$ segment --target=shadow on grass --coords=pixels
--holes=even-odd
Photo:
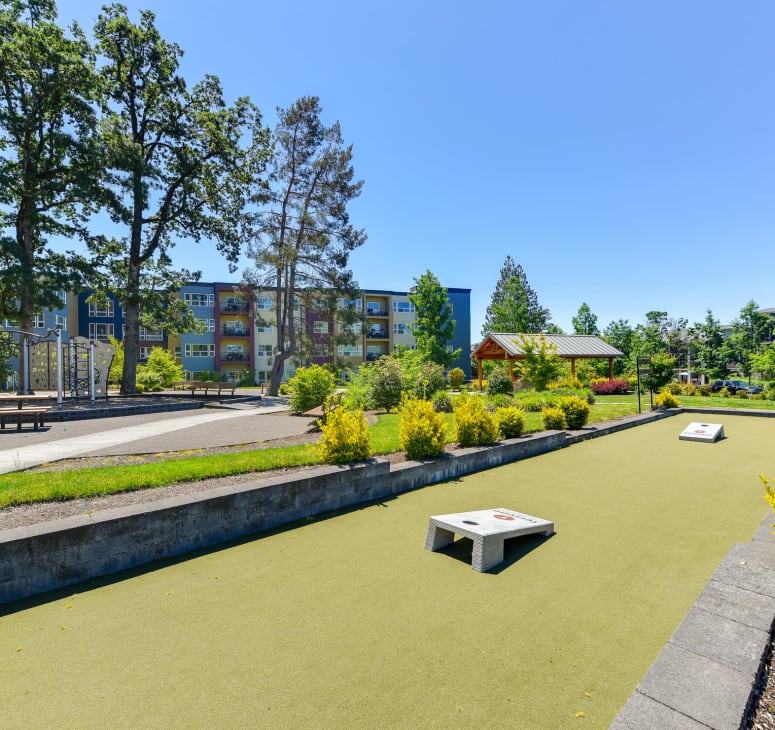
[[[521,559],[553,537],[554,533],[549,536],[539,534],[513,537],[504,541],[504,561],[485,572],[496,575],[509,568]],[[436,551],[465,563],[470,567],[472,562],[473,541],[469,538],[462,537],[451,544]]]

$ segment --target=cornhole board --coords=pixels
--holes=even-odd
[[[679,436],[680,440],[698,441],[712,443],[724,438],[724,429],[722,424],[715,424],[692,422],[683,430]]]
[[[426,538],[425,549],[432,551],[436,551],[452,543],[456,534],[469,538],[473,541],[472,569],[484,573],[504,560],[504,541],[509,538],[537,533],[541,533],[548,536],[554,532],[554,523],[548,520],[502,508],[431,516]]]

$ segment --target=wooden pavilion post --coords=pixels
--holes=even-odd
[[[483,372],[482,358],[477,358],[478,381],[479,388],[480,392],[482,388]]]
[[[613,380],[613,359],[614,358],[610,357],[608,358],[609,364],[609,381]]]

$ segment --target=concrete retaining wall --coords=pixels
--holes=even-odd
[[[321,467],[298,476],[269,479],[110,510],[0,532],[0,605],[49,591],[269,529],[307,517],[357,505],[560,448],[566,445],[565,432],[544,432],[537,435],[503,442],[493,447],[464,449],[439,459],[422,462],[406,462],[392,466],[387,461],[375,459],[361,465],[349,467]]]

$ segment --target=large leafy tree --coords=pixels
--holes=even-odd
[[[21,332],[31,332],[35,310],[62,305],[59,292],[82,289],[92,270],[87,259],[72,252],[57,253],[48,245],[52,236],[72,239],[87,235],[86,225],[91,207],[98,204],[102,166],[95,132],[97,87],[92,51],[82,31],[74,25],[68,34],[56,24],[57,10],[53,0],[0,1],[0,317],[17,321]],[[19,383],[25,382],[24,361],[20,359]]]
[[[259,184],[266,157],[266,138],[257,108],[243,97],[230,106],[225,103],[220,83],[216,76],[207,76],[189,90],[178,70],[182,49],[160,37],[152,11],[141,11],[139,24],[132,23],[123,4],[104,7],[94,28],[97,50],[104,62],[99,71],[104,96],[102,136],[108,152],[116,201],[112,211],[115,222],[124,226],[127,234],[115,240],[102,239],[93,249],[108,259],[113,291],[118,295],[124,311],[124,365],[121,387],[123,393],[135,392],[141,313],[144,325],[174,329],[183,313],[171,293],[184,279],[199,275],[172,269],[170,251],[177,239],[210,240],[234,267],[247,236],[245,209]]]
[[[597,316],[591,310],[588,304],[585,301],[580,307],[577,315],[572,318],[572,324],[574,329],[574,333],[578,335],[595,335],[599,334],[597,323]]]
[[[610,322],[604,330],[602,335],[604,340],[624,354],[624,358],[616,358],[614,361],[614,374],[618,376],[623,374],[635,356],[636,335],[634,330],[629,324],[628,320],[618,319],[620,320]]]
[[[523,268],[508,255],[502,267],[490,304],[487,308],[482,333],[485,337],[491,332],[534,333],[546,331],[550,327],[551,318],[548,310],[540,306],[537,295],[530,286]]]
[[[724,343],[728,361],[737,362],[744,375],[750,377],[752,356],[761,353],[770,335],[772,326],[772,319],[765,313],[760,312],[757,303],[751,299],[741,310],[739,317],[732,322],[732,332]]]
[[[693,359],[698,363],[702,373],[710,379],[721,378],[726,374],[726,355],[720,321],[715,318],[711,310],[707,310],[704,322],[695,322],[690,331],[690,337]]]
[[[461,349],[451,351],[446,347],[454,339],[456,323],[451,317],[451,310],[447,289],[442,287],[438,279],[429,269],[419,277],[414,279],[416,285],[407,297],[415,308],[415,320],[409,327],[416,341],[416,348],[425,358],[446,368],[460,357]]]
[[[299,307],[313,306],[333,316],[338,299],[351,300],[359,293],[347,266],[349,254],[366,240],[365,232],[350,225],[347,204],[361,193],[363,182],[354,180],[352,147],[344,144],[339,123],[326,127],[321,120],[322,109],[318,97],[301,97],[287,109],[278,109],[278,121],[273,134],[269,184],[270,194],[269,205],[254,218],[254,239],[249,243],[248,251],[255,261],[254,269],[244,273],[248,284],[273,289],[276,349],[269,381],[269,394],[276,394],[281,383],[286,361],[299,355],[300,336]]]

